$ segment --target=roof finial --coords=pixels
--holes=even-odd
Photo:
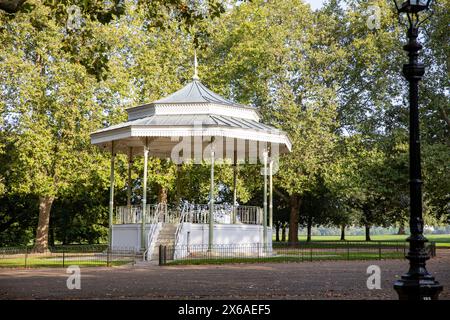
[[[194,49],[194,73],[193,80],[199,80],[198,71],[198,65],[197,58],[196,49]]]

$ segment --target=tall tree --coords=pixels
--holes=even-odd
[[[54,200],[69,191],[72,185],[88,183],[91,172],[101,172],[103,159],[99,152],[90,146],[89,133],[99,126],[102,119],[101,110],[93,100],[96,78],[88,73],[85,67],[79,63],[73,61],[72,57],[63,48],[65,35],[47,7],[36,7],[30,14],[19,14],[12,20],[2,14],[2,25],[6,32],[1,32],[2,44],[2,63],[0,67],[0,75],[3,86],[5,108],[1,117],[5,120],[3,129],[6,133],[6,142],[10,147],[8,156],[12,161],[8,163],[8,178],[10,191],[18,193],[30,193],[39,196],[39,218],[35,244],[38,249],[45,250],[48,245],[48,229],[51,210]]]
[[[289,241],[296,242],[301,201],[303,193],[315,189],[318,174],[331,159],[329,151],[335,140],[337,98],[331,79],[340,67],[336,62],[343,53],[338,46],[331,43],[326,32],[315,32],[325,25],[325,19],[315,19],[309,7],[301,1],[254,1],[236,7],[231,14],[226,16],[212,31],[213,44],[207,49],[208,79],[219,91],[237,101],[259,107],[265,121],[285,130],[289,133],[293,143],[293,152],[282,159],[279,173],[274,181],[276,186],[287,194],[290,211]]]

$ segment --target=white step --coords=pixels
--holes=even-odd
[[[159,247],[160,245],[167,246],[174,246],[175,244],[175,235],[177,227],[177,224],[164,223],[158,235],[158,237],[154,245],[153,251],[152,253],[151,260],[158,260],[159,258]]]

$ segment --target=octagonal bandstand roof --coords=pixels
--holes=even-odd
[[[110,151],[114,140],[114,151],[124,153],[141,154],[144,144],[148,144],[150,155],[160,157],[169,157],[172,150],[179,141],[179,137],[203,137],[206,142],[211,138],[233,139],[238,143],[243,143],[248,146],[256,142],[276,145],[279,153],[285,153],[291,151],[291,142],[286,133],[269,125],[263,124],[260,120],[260,115],[256,108],[235,103],[215,93],[202,84],[196,75],[192,81],[171,95],[147,104],[127,109],[128,121],[101,129],[91,134],[91,143]]]

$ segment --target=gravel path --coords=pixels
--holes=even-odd
[[[397,295],[392,288],[393,281],[407,270],[407,262],[403,260],[376,260],[372,261],[331,261],[292,263],[278,263],[195,266],[173,266],[139,265],[108,268],[81,268],[81,290],[68,290],[66,285],[67,275],[64,269],[0,269],[0,299],[173,299],[396,299]],[[439,298],[450,300],[450,250],[438,250],[437,257],[429,261],[427,267],[444,286],[444,291]],[[367,277],[366,270],[369,265],[378,265],[381,269],[381,290],[368,290],[366,285]]]

